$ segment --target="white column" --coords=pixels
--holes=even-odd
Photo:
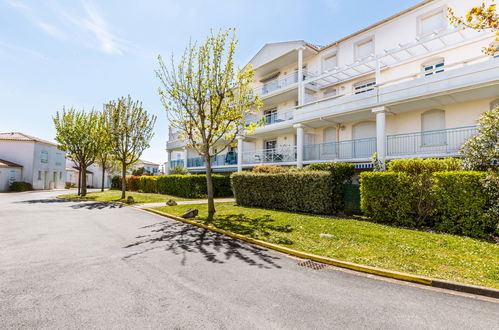
[[[386,111],[387,111],[386,107],[382,106],[383,107],[377,107],[372,109],[372,112],[376,114],[376,140],[378,159],[384,163],[386,156]]]
[[[298,88],[298,105],[303,105],[304,103],[304,95],[303,74],[303,48],[301,47],[299,48],[298,49],[298,68],[297,72],[298,78],[297,76]]]
[[[243,166],[242,168],[243,162],[243,149],[244,137],[242,136],[238,136],[236,137],[237,141],[237,170],[238,172],[242,172]]]
[[[292,127],[296,128],[297,143],[296,147],[297,163],[297,167],[299,168],[303,167],[304,144],[304,125],[302,124],[296,124]]]
[[[187,168],[188,154],[188,149],[189,148],[185,147],[183,149],[183,156],[184,168]]]
[[[165,170],[166,174],[170,174],[171,170],[171,163],[170,163],[172,160],[172,150],[167,150],[167,155],[168,153],[166,168]]]

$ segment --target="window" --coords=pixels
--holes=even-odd
[[[426,146],[441,145],[446,144],[446,132],[444,131],[445,127],[445,111],[438,109],[435,109],[424,112],[421,116],[422,134],[421,140],[422,138],[421,145]]]
[[[60,153],[56,153],[55,156],[55,165],[58,166],[62,165],[62,154]]]
[[[42,180],[42,172],[40,171],[38,171],[38,180]]]
[[[62,172],[59,172],[59,179],[62,180]]]
[[[371,55],[374,53],[374,44],[373,37],[369,39],[358,42],[355,46],[355,57],[356,59],[360,59]]]
[[[445,28],[447,23],[446,22],[445,14],[443,9],[439,9],[438,11],[419,17],[419,35],[427,35],[434,32],[437,32]]]
[[[276,122],[277,120],[277,108],[274,108],[270,109],[264,110],[264,123],[267,124],[271,124]]]
[[[374,86],[376,85],[376,81],[374,80],[369,80],[371,81],[366,81],[358,83],[354,85],[354,90],[355,94],[359,94],[374,90]]]
[[[444,60],[442,57],[441,59],[433,60],[429,62],[424,63],[422,66],[423,72],[424,72],[424,76],[429,76],[438,73],[444,72]]]
[[[46,151],[41,151],[41,155],[40,159],[41,163],[48,163],[48,152]]]
[[[336,54],[334,54],[324,58],[323,63],[323,71],[330,71],[336,68],[337,66],[337,58]]]

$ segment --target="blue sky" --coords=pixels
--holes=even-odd
[[[233,0],[108,0],[104,1],[90,0],[42,1],[0,0],[0,132],[19,131],[52,141],[55,134],[51,116],[65,105],[88,109],[94,107],[100,109],[105,101],[129,94],[142,101],[145,108],[158,116],[151,148],[145,151],[142,158],[161,163],[166,160],[165,144],[168,124],[157,91],[159,84],[154,72],[157,67],[156,57],[159,53],[165,57],[181,54],[189,40],[203,40],[211,29],[235,27],[239,41],[236,62],[242,67],[265,43],[292,40],[305,40],[314,44],[325,45],[415,4],[418,0]]]

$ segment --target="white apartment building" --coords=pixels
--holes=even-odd
[[[303,41],[282,42],[266,44],[250,61],[255,71],[253,86],[265,105],[254,120],[263,120],[263,124],[251,135],[238,137],[238,146],[212,160],[214,171],[235,171],[263,164],[302,166],[309,163],[336,161],[352,162],[359,168],[369,167],[371,157],[376,151],[380,159],[457,156],[462,143],[475,133],[478,118],[484,112],[499,105],[499,56],[486,56],[481,50],[495,40],[491,32],[457,28],[450,25],[446,16],[449,6],[459,15],[482,2],[478,0],[426,0],[408,9],[323,47],[319,47]],[[167,146],[169,166],[182,165],[192,172],[203,172],[204,161],[185,146],[178,133],[171,130]]]
[[[0,172],[8,171],[9,173],[1,173],[4,178],[7,174],[10,184],[14,181],[21,181],[31,183],[34,189],[56,189],[64,188],[66,178],[65,167],[65,152],[58,149],[56,144],[23,133],[15,132],[9,132],[7,133],[0,133],[0,159],[5,160],[4,165]],[[8,184],[4,181],[1,188],[3,190],[8,189]]]
[[[99,165],[95,164],[88,167],[86,173],[86,182],[88,187],[95,188],[102,188],[102,166],[97,166]],[[74,161],[69,158],[66,158],[66,182],[72,184],[70,185],[78,186],[79,175],[79,169],[76,165]],[[111,188],[111,181],[113,173],[109,173],[107,169],[104,174],[104,188]]]

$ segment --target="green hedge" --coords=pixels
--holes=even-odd
[[[278,173],[262,173],[242,172],[232,174],[231,179],[232,187],[237,204],[242,206],[257,207],[322,214],[331,214],[333,211],[333,187],[330,173],[323,171],[294,171],[296,172]]]
[[[473,172],[438,172],[433,175],[434,185],[432,191],[436,201],[435,220],[435,229],[454,234],[464,235],[474,237],[487,237],[496,230],[498,218],[494,220],[487,217],[487,211],[488,197],[481,182],[488,174],[484,172]]]
[[[422,200],[421,189],[417,183],[417,176],[404,172],[361,172],[361,208],[365,215],[377,221],[388,222],[398,225],[413,227],[427,226],[445,232],[479,238],[489,237],[497,228],[499,219],[489,216],[488,208],[495,203],[489,198],[482,183],[487,174],[482,172],[448,171],[450,172],[437,172],[430,174],[428,192],[423,196],[426,200]],[[427,217],[422,223],[422,211]],[[426,209],[421,209],[422,202],[426,205]]]
[[[25,182],[12,182],[9,188],[11,190],[9,191],[17,192],[28,191],[33,190],[32,185],[31,183]]]
[[[206,175],[164,175],[162,176],[152,176],[130,177],[126,177],[127,185],[127,190],[132,191],[140,191],[148,193],[156,193],[188,198],[201,198],[207,195]],[[214,189],[214,193],[215,197],[231,197],[232,193],[229,176],[212,174]],[[113,178],[112,184],[112,188],[121,189],[121,177],[116,177],[117,179]]]
[[[330,178],[333,192],[332,203],[333,212],[338,213],[344,211],[345,206],[344,202],[345,186],[344,184],[349,184],[355,172],[355,167],[353,164],[337,162],[332,162],[330,163],[320,163],[312,164],[307,167],[307,170],[318,171],[326,171],[331,174]]]

